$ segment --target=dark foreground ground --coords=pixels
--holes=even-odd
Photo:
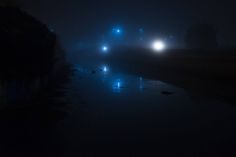
[[[79,56],[73,55],[73,60],[75,71],[74,77],[68,85],[67,95],[68,105],[56,106],[48,105],[44,106],[13,109],[6,110],[1,113],[1,139],[0,144],[1,152],[0,156],[118,156],[176,156],[180,157],[184,156],[188,157],[203,156],[235,156],[236,109],[233,100],[217,93],[224,93],[225,88],[221,88],[229,84],[230,77],[228,71],[223,75],[220,73],[210,75],[202,73],[196,77],[197,72],[189,73],[188,69],[180,68],[174,65],[175,59],[167,64],[170,59],[159,59],[152,56],[139,54],[139,57],[133,57],[134,53],[127,53],[127,51],[118,51],[120,54],[111,54],[105,57],[91,53],[89,57],[79,58]],[[182,63],[191,61],[182,59],[176,60]],[[192,61],[191,65],[199,69],[198,62],[194,65]],[[109,70],[105,72],[101,68],[107,66]],[[208,62],[201,62],[202,66]],[[209,71],[216,68],[207,68]],[[210,85],[206,86],[208,81]],[[214,90],[210,89],[214,86]],[[224,85],[224,80],[227,80]],[[173,70],[174,67],[178,69]]]

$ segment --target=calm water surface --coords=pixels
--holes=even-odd
[[[95,154],[110,154],[115,152],[119,154],[130,156],[140,156],[154,154],[164,156],[223,156],[234,152],[233,146],[235,142],[235,133],[236,111],[235,107],[226,103],[215,100],[203,98],[189,93],[184,90],[157,80],[152,80],[146,79],[142,76],[136,76],[113,71],[113,67],[105,64],[81,65],[76,64],[75,78],[71,83],[69,96],[74,108],[72,115],[67,121],[64,126],[71,134],[67,139],[73,143],[74,149],[70,148],[72,153],[75,149],[75,142],[86,152],[91,152]]]

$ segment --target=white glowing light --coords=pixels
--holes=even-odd
[[[159,52],[164,50],[166,47],[165,43],[159,40],[158,41],[154,41],[152,44],[152,46],[153,50],[158,51],[159,51]]]

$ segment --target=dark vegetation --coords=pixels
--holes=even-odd
[[[47,28],[47,26],[28,14],[16,7],[0,7],[0,51],[1,49],[0,58],[0,96],[1,116],[6,116],[19,119],[22,118],[27,118],[33,120],[34,119],[41,120],[45,119],[46,123],[50,121],[48,118],[57,119],[65,114],[68,103],[65,97],[66,85],[72,74],[71,65],[66,61],[65,54],[59,43],[57,36]]]

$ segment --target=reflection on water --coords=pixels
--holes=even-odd
[[[107,73],[109,69],[108,68],[107,66],[103,66],[103,68],[102,68],[104,73]]]
[[[141,77],[139,77],[139,91],[142,92],[143,92],[144,88],[143,83],[143,78]]]
[[[120,79],[116,79],[118,80],[115,80],[112,86],[113,92],[117,93],[121,92],[121,89],[124,88],[122,81]]]
[[[189,153],[181,156],[196,156],[196,152],[205,152],[206,148],[210,152],[215,152],[215,146],[219,146],[226,141],[236,141],[231,139],[236,130],[234,126],[236,119],[236,109],[220,102],[202,99],[196,101],[192,99],[185,90],[162,82],[157,80],[149,80],[142,76],[129,75],[121,72],[117,72],[117,67],[112,66],[105,64],[98,64],[86,66],[76,65],[78,70],[75,74],[75,78],[71,84],[71,89],[70,93],[71,101],[78,110],[74,112],[74,116],[79,118],[73,122],[77,126],[70,126],[75,135],[69,136],[74,143],[81,141],[84,143],[94,144],[99,150],[102,146],[107,152],[109,146],[116,147],[114,141],[120,144],[120,148],[129,148],[131,152],[139,152],[139,148],[143,148],[146,146],[154,146],[153,151],[159,153],[159,151],[170,152],[170,156],[175,156],[180,152]],[[110,70],[104,73],[104,65]],[[85,103],[80,107],[81,97]],[[213,146],[214,150],[209,150],[209,145]],[[91,146],[88,144],[88,150],[91,151]],[[81,135],[77,133],[82,130]],[[104,142],[104,146],[99,144]],[[124,151],[124,149],[119,149],[119,151]],[[145,149],[145,153],[150,150]],[[97,71],[92,74],[91,71]],[[201,154],[199,156],[205,156]]]
[[[168,91],[168,89],[171,89],[171,91],[175,90],[179,90],[179,89],[175,87],[162,82],[161,81],[144,79],[143,77],[119,73],[115,73],[112,69],[113,68],[105,64],[101,64],[101,65],[90,66],[86,66],[76,65],[76,67],[78,74],[82,77],[87,78],[88,88],[93,88],[93,90],[101,90],[98,88],[102,87],[96,85],[99,84],[103,85],[102,86],[103,89],[109,90],[113,93],[120,94],[123,92],[137,92],[141,93],[145,92],[152,93],[160,93],[163,89]],[[88,80],[92,79],[98,81],[95,85],[91,87],[90,85],[91,81]],[[99,83],[99,79],[101,82]],[[95,72],[90,72],[93,71]]]

